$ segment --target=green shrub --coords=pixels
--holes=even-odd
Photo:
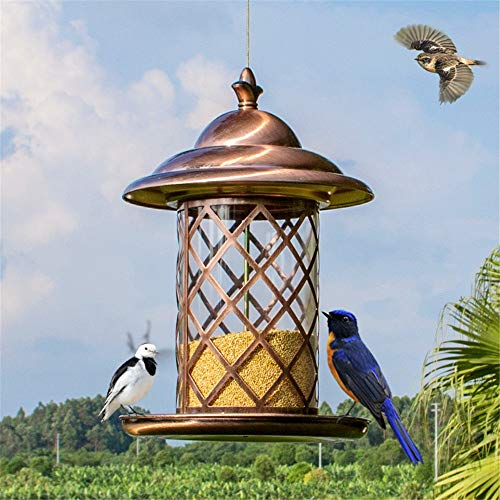
[[[47,456],[36,456],[31,459],[29,466],[30,468],[39,472],[44,476],[49,476],[52,474],[54,463],[52,458]]]
[[[182,465],[192,464],[196,463],[196,458],[194,453],[190,452],[186,452],[181,455],[179,462]]]
[[[381,479],[383,475],[382,466],[377,455],[377,449],[366,451],[366,453],[363,456],[363,460],[359,464],[359,477],[364,481],[377,480]]]
[[[9,462],[9,460],[5,457],[0,457],[0,476],[1,476],[8,473],[7,470],[7,466]]]
[[[318,449],[317,445],[300,444],[296,446],[295,457],[295,463],[303,462],[307,462],[312,464],[316,464],[318,459]]]
[[[310,463],[304,462],[299,462],[290,467],[287,477],[287,480],[291,482],[302,482],[306,474],[311,471],[312,467]]]
[[[291,466],[276,466],[272,477],[265,480],[255,477],[255,467],[223,467],[212,464],[196,463],[192,465],[166,465],[162,467],[145,466],[135,463],[126,464],[93,466],[67,466],[55,467],[51,477],[47,477],[32,469],[24,468],[15,474],[0,475],[0,498],[13,500],[33,498],[68,499],[72,498],[147,499],[227,498],[264,499],[306,499],[310,500],[360,498],[378,499],[393,498],[421,498],[431,493],[431,488],[421,488],[415,478],[416,468],[407,463],[396,466],[382,466],[383,478],[378,480],[371,478],[365,481],[360,480],[358,464],[343,467],[336,464],[325,467],[326,479],[320,471],[310,469],[310,464],[301,465],[307,471],[299,481],[288,481],[286,474],[299,469],[298,464]],[[257,461],[269,471],[274,463],[267,455]],[[303,479],[306,474],[308,478],[307,484]],[[233,473],[238,481],[232,480]]]
[[[15,455],[11,460],[6,463],[5,468],[5,472],[9,474],[14,474],[21,470],[22,469],[28,467],[28,465],[23,457],[19,455]]]
[[[163,466],[173,464],[176,462],[175,451],[174,453],[171,447],[167,447],[155,454],[153,462],[157,466]]]
[[[254,473],[257,479],[261,480],[266,481],[273,478],[275,474],[275,464],[273,460],[267,455],[262,454],[257,456],[254,462],[253,467]]]
[[[314,484],[328,481],[328,475],[325,470],[321,468],[317,468],[310,471],[304,476],[304,483],[307,484],[311,483]]]
[[[334,463],[343,466],[351,464],[356,463],[357,456],[354,450],[350,449],[344,450],[336,450],[334,453]]]
[[[219,470],[217,475],[219,480],[223,482],[234,482],[238,481],[238,477],[233,467],[227,466],[222,466]]]
[[[399,463],[404,463],[407,459],[402,448],[396,439],[390,438],[385,440],[382,444],[375,449],[369,450],[372,452],[376,452],[377,460],[380,465],[396,465]]]
[[[415,479],[418,483],[422,484],[429,485],[433,483],[434,477],[434,464],[432,459],[428,456],[424,456],[424,462],[420,464],[416,467],[415,475]]]
[[[293,465],[296,461],[295,457],[296,451],[296,445],[289,443],[277,443],[272,446],[271,454],[271,458],[278,464],[283,465]]]

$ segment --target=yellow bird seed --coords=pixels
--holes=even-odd
[[[278,364],[261,345],[257,344],[252,347],[252,353],[238,369],[238,373],[256,396],[261,399],[276,381],[282,372]],[[225,368],[210,348],[206,345],[191,370],[191,376],[201,394],[206,398],[225,374]],[[287,368],[305,340],[299,331],[273,329],[266,334],[265,339],[282,363]],[[216,349],[229,365],[233,365],[255,340],[255,336],[248,331],[223,335],[211,339]],[[218,392],[211,407],[251,407],[256,404],[237,381],[230,377]],[[315,364],[309,348],[304,348],[291,370],[291,374],[304,395],[307,399],[314,386],[315,380]],[[285,377],[266,399],[265,406],[274,407],[299,408],[304,407],[303,401],[290,381]],[[188,407],[202,406],[193,389],[189,386],[188,397]],[[199,340],[188,343],[188,356],[191,358],[200,342]],[[312,345],[313,353],[316,346]]]

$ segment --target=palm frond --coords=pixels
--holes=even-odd
[[[499,472],[500,462],[498,454],[493,454],[487,458],[469,463],[463,466],[453,470],[441,476],[435,486],[442,491],[437,497],[437,500],[442,500],[452,498],[476,498],[493,499],[499,497],[500,485],[500,479]]]
[[[463,498],[467,497],[498,498],[499,490],[500,398],[498,393],[500,373],[500,247],[496,247],[485,261],[476,276],[472,296],[446,305],[441,314],[435,347],[426,357],[423,369],[422,387],[417,404],[422,415],[427,415],[430,401],[448,396],[451,407],[451,412],[439,435],[441,463],[447,464],[449,470],[439,477],[436,487],[439,491],[439,498]]]

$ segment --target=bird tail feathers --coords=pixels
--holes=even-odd
[[[406,429],[402,423],[399,414],[389,398],[387,398],[382,405],[382,411],[385,415],[399,442],[406,454],[412,462],[415,465],[423,461],[422,457],[418,449],[410,437]]]
[[[101,422],[102,422],[106,421],[109,417],[110,416],[108,413],[108,406],[106,403],[100,412],[99,411],[98,417],[101,417]]]
[[[100,418],[101,416],[101,422],[103,422],[109,419],[114,412],[118,409],[120,405],[115,402],[114,400],[109,400],[111,401],[106,401],[102,409],[98,415]]]
[[[486,61],[478,60],[465,59],[464,61],[466,64],[470,66],[475,65],[484,66],[482,65],[487,65]]]

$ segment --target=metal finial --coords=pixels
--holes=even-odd
[[[257,85],[255,77],[252,71],[249,67],[245,67],[242,71],[240,76],[240,80],[232,84],[232,86],[237,96],[239,103],[239,108],[257,108],[257,102],[258,98],[263,91],[261,87]]]

